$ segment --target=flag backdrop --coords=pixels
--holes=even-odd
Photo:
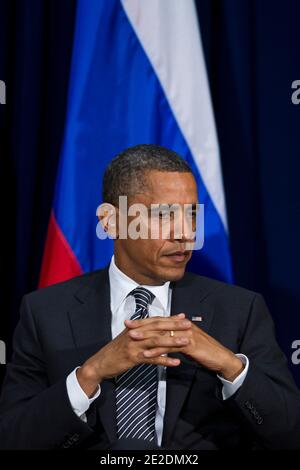
[[[178,152],[191,166],[198,184],[200,202],[205,204],[205,241],[203,249],[194,253],[188,268],[193,271],[230,282],[232,277],[223,188],[217,139],[197,17],[193,0],[110,0],[78,0],[65,132],[58,171],[53,208],[49,225],[39,285],[44,286],[108,265],[114,246],[111,240],[99,240],[96,235],[96,208],[101,203],[102,179],[105,168],[111,159],[126,147],[142,143],[152,143],[162,145]]]

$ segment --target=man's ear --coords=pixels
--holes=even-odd
[[[110,238],[114,239],[118,238],[117,215],[117,213],[118,209],[114,207],[114,206],[110,204],[104,203],[99,206],[97,210],[97,216],[102,226],[104,231],[108,233],[109,237]]]

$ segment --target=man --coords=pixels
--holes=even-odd
[[[134,239],[119,237],[120,224],[108,214],[100,219],[106,231],[115,230],[114,255],[109,268],[85,275],[35,292],[24,297],[20,322],[15,334],[13,360],[8,366],[0,407],[0,447],[8,449],[53,449],[59,447],[107,449],[276,449],[281,448],[300,449],[300,394],[287,368],[286,361],[275,340],[272,321],[261,295],[184,271],[191,256],[192,232],[176,234],[174,221],[170,224],[169,237],[162,237],[162,217],[159,223],[159,237]],[[119,196],[127,196],[129,205],[137,202],[147,208],[159,204],[196,207],[197,201],[196,183],[188,165],[175,152],[153,145],[141,145],[126,150],[111,162],[104,176],[103,200],[116,208],[117,216]]]

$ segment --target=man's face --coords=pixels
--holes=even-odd
[[[175,232],[171,217],[170,231],[168,239],[164,239],[160,233],[158,239],[151,239],[150,234],[147,239],[143,239],[139,238],[134,240],[129,237],[126,239],[119,239],[115,241],[115,258],[117,266],[130,277],[140,284],[151,285],[158,285],[168,281],[174,281],[180,279],[184,274],[185,268],[187,263],[191,257],[192,252],[190,243],[187,251],[185,244],[192,241],[182,232],[179,237]],[[147,185],[144,193],[135,195],[128,200],[128,207],[132,204],[138,203],[143,204],[150,209],[152,204],[177,204],[182,209],[181,213],[183,218],[184,210],[184,205],[193,205],[197,204],[197,189],[195,180],[192,173],[149,171],[146,176],[147,180]],[[135,217],[128,217],[128,223]],[[160,224],[165,223],[160,218]]]

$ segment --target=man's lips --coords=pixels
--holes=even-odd
[[[189,256],[190,255],[190,251],[178,251],[170,253],[163,255],[174,261],[178,262],[182,262],[186,260]]]

